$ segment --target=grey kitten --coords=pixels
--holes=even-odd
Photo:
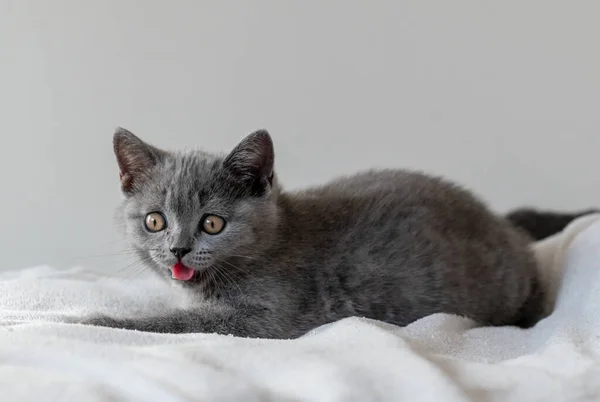
[[[194,309],[164,312],[152,317],[126,318],[98,316],[86,321],[97,325],[166,333],[203,332],[270,338],[295,338],[323,324],[352,316],[362,316],[402,326],[433,313],[450,313],[469,317],[483,324],[530,327],[543,315],[544,299],[533,255],[529,248],[530,238],[503,218],[496,215],[470,193],[442,179],[404,170],[371,171],[343,178],[315,188],[297,192],[283,191],[274,172],[274,148],[269,134],[264,129],[250,134],[227,155],[215,155],[202,152],[169,152],[152,147],[122,128],[113,135],[124,200],[119,210],[129,242],[156,272],[168,279],[173,278],[205,299]]]

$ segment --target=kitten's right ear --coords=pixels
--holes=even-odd
[[[273,144],[269,133],[265,130],[258,130],[245,137],[223,161],[223,166],[242,182],[250,186],[255,194],[262,194],[273,185],[274,151]]]
[[[148,177],[148,172],[157,164],[161,161],[165,154],[164,152],[144,142],[132,133],[125,129],[118,127],[113,137],[113,145],[120,171],[120,178],[122,189],[125,194],[130,194],[134,192],[137,186]]]

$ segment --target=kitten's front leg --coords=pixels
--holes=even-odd
[[[191,331],[187,331],[187,325],[185,321],[173,319],[165,318],[165,316],[143,317],[137,318],[120,318],[103,315],[97,315],[79,322],[79,323],[87,325],[134,330],[147,332],[166,333],[185,333]],[[178,315],[180,319],[182,317]]]
[[[96,316],[80,321],[80,323],[90,325],[158,333],[207,333],[230,334],[235,336],[268,338],[289,337],[289,332],[270,319],[270,313],[267,309],[260,307],[244,307],[242,308],[227,308],[195,310],[176,310],[159,315],[135,318],[121,318],[102,315]]]

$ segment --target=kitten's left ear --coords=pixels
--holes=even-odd
[[[257,130],[249,135],[239,143],[229,155],[225,159],[223,163],[224,168],[228,170],[240,180],[252,186],[253,191],[257,194],[262,194],[272,185],[274,173],[274,149],[272,140],[267,130]]]

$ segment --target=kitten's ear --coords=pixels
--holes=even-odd
[[[252,186],[253,192],[258,194],[262,194],[272,185],[274,172],[274,147],[269,133],[265,130],[257,130],[249,135],[239,143],[229,155],[224,159],[223,166],[240,180]]]
[[[142,182],[147,176],[149,171],[157,164],[161,161],[165,154],[164,152],[144,142],[132,133],[125,129],[121,128],[117,128],[113,138],[114,152],[116,156],[120,171],[120,178],[122,189],[125,194],[130,194],[134,192],[136,185]]]

